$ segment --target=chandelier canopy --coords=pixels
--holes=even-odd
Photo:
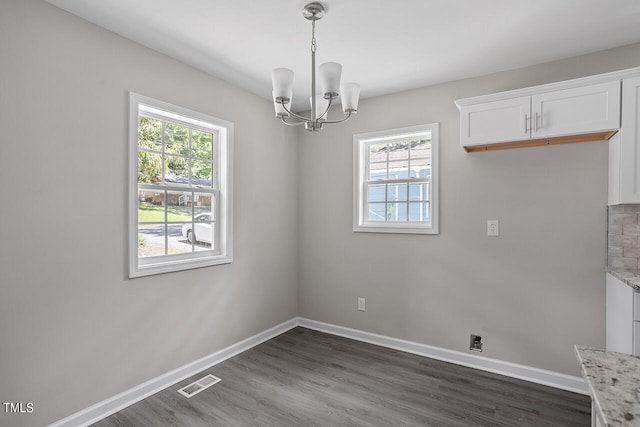
[[[322,4],[314,2],[306,5],[303,10],[303,16],[312,22],[311,53],[311,110],[310,117],[301,116],[291,111],[292,89],[294,72],[286,68],[275,68],[271,73],[273,88],[272,93],[276,116],[284,123],[291,126],[304,124],[306,129],[312,131],[322,130],[323,124],[343,122],[356,113],[360,94],[360,85],[356,83],[340,83],[342,68],[341,64],[334,62],[329,62],[321,64],[318,69],[321,88],[321,92],[316,93],[316,76],[315,55],[317,48],[315,36],[315,23],[325,15],[325,9]],[[345,117],[339,120],[330,121],[327,117],[329,111],[334,103],[340,97]]]

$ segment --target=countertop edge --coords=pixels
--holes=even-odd
[[[595,387],[592,383],[592,377],[588,373],[585,366],[585,361],[582,356],[581,351],[583,349],[589,349],[586,347],[575,345],[574,348],[575,354],[580,364],[581,372],[584,379],[586,383],[591,397],[592,403],[592,408],[597,411],[597,415],[599,419],[603,422],[605,426],[608,426],[608,422],[606,421],[604,412],[601,403],[599,399],[599,393],[596,393]]]
[[[610,274],[617,279],[621,281],[631,287],[637,292],[640,292],[640,272],[629,270],[611,268],[607,268],[606,273]]]

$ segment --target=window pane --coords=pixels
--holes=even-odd
[[[167,222],[181,222],[190,221],[192,213],[191,202],[193,198],[192,192],[167,192],[167,199],[166,203],[167,207]]]
[[[182,226],[181,235],[186,241],[195,251],[210,250],[214,241],[214,216],[212,206],[212,195],[204,193],[193,193],[193,207],[195,214],[193,219],[189,218],[189,221]]]
[[[407,221],[407,204],[405,203],[397,203],[396,206],[395,215],[392,221],[405,222]]]
[[[207,161],[197,160],[192,160],[192,169],[191,171],[192,175],[191,184],[196,186],[211,187],[213,186],[212,178],[213,170],[213,166],[211,162]]]
[[[158,152],[162,152],[162,122],[148,117],[140,116],[138,126],[138,145],[139,149],[153,150]]]
[[[213,216],[213,195],[210,193],[194,193],[194,210],[196,214],[205,213],[209,213]]]
[[[193,251],[193,247],[192,245],[183,234],[182,229],[190,227],[190,223],[186,224],[174,223],[168,223],[167,226],[168,237],[167,241],[168,245],[168,254],[176,254],[189,253]],[[191,219],[189,216],[189,220]]]
[[[387,159],[387,155],[386,144],[373,144],[369,146],[369,160],[368,158],[369,163],[378,162],[385,162],[386,164]]]
[[[411,159],[411,178],[424,178],[430,176],[431,166],[431,159],[425,158],[421,159]]]
[[[409,155],[409,145],[405,142],[398,143],[393,143],[389,144],[387,148],[389,152],[389,160],[391,161],[396,160],[407,159]]]
[[[159,222],[165,222],[165,211],[164,207],[165,191],[160,191],[138,190],[138,223]]]
[[[367,221],[385,221],[386,216],[385,203],[368,203],[368,210]]]
[[[165,255],[165,226],[162,224],[157,225],[145,224],[138,224],[138,257],[147,257],[152,256]]]
[[[389,163],[389,170],[388,179],[404,179],[408,177],[408,159],[403,161],[395,161]]]
[[[138,152],[138,183],[156,183],[161,181],[162,171],[162,155],[153,153],[143,152]]]
[[[411,158],[426,157],[431,157],[431,141],[427,139],[425,139],[418,141],[412,141],[411,154]]]
[[[403,184],[389,184],[387,191],[387,201],[407,201],[407,183]]]
[[[423,201],[428,200],[428,184],[424,183],[413,183],[409,185],[409,201]]]
[[[195,251],[210,250],[215,248],[215,226],[214,203],[214,198],[212,194],[208,193],[194,193],[194,210],[196,214],[194,219],[195,235],[198,243],[194,245]]]
[[[192,130],[192,152],[191,156],[195,158],[207,159],[209,160],[213,159],[213,133],[207,133],[195,130]]]
[[[165,153],[177,154],[185,156],[189,156],[189,132],[188,128],[169,122],[165,122]]]
[[[429,221],[429,202],[409,202],[409,221]]]
[[[396,221],[398,211],[397,208],[397,203],[387,203],[386,208],[386,221]]]
[[[187,179],[188,175],[188,160],[184,158],[171,156],[167,156],[165,159],[165,181],[173,183],[188,183]]]
[[[385,162],[383,163],[373,163],[369,165],[369,175],[368,180],[372,181],[381,180],[387,180],[387,163]]]
[[[368,201],[371,202],[384,202],[385,200],[385,187],[387,187],[383,184],[381,185],[369,185],[368,188]]]

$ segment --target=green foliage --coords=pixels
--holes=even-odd
[[[138,143],[139,149],[147,149],[161,152],[162,148],[162,121],[140,116],[139,120],[138,133]],[[159,176],[161,176],[162,165],[161,160],[161,155],[140,151],[138,152],[138,183],[153,183],[159,181]]]
[[[419,140],[414,140],[407,142],[380,144],[370,145],[369,149],[370,153],[375,153],[383,151],[391,151],[406,150],[410,148],[416,148],[421,146],[431,141],[431,139],[423,139]]]
[[[193,129],[191,131],[191,142],[189,128],[170,122],[164,122],[164,130],[162,121],[140,115],[138,129],[138,183],[152,183],[160,181],[162,174],[163,132],[164,131],[164,154],[166,173],[181,176],[189,176],[190,166],[192,177],[212,180],[213,140],[213,134]],[[148,150],[153,152],[143,151]]]

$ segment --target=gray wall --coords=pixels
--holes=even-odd
[[[640,65],[640,43],[631,46],[537,66],[415,90],[362,101],[357,117],[341,125],[326,126],[324,132],[313,134],[300,131],[300,251],[301,255],[300,316],[468,353],[469,333],[482,334],[485,344],[483,356],[579,376],[573,349],[574,344],[604,347],[607,174],[607,142],[595,142],[468,154],[459,146],[459,113],[454,104],[456,99],[601,73]],[[440,121],[440,235],[395,235],[352,232],[352,134]],[[486,237],[486,221],[500,219],[500,237]],[[367,297],[367,312],[356,311],[356,297]]]
[[[271,103],[97,27],[45,3],[32,0],[3,0],[0,4],[0,198],[0,402],[34,402],[34,414],[8,416],[0,406],[0,425],[45,425],[296,316],[297,312],[297,260],[295,179],[296,141],[273,117]],[[131,280],[127,280],[127,201],[128,91],[132,91],[235,122],[235,256],[232,264]]]
[[[273,119],[270,103],[83,21],[38,0],[6,0],[0,3],[0,123],[2,147],[0,162],[0,401],[34,402],[34,414],[10,416],[0,411],[0,425],[38,425],[47,424],[298,315],[465,352],[469,332],[482,334],[486,341],[486,356],[577,375],[572,349],[574,343],[597,346],[604,345],[604,279],[607,143],[598,142],[467,155],[458,145],[458,115],[453,99],[640,65],[640,44],[584,57],[362,101],[358,117],[317,134],[294,133]],[[133,91],[235,122],[235,258],[233,264],[131,280],[127,280],[127,91]],[[358,234],[351,231],[352,134],[429,122],[441,122],[441,235],[435,236]],[[501,220],[501,237],[486,238],[486,219]],[[356,296],[367,297],[367,312],[355,311]]]

